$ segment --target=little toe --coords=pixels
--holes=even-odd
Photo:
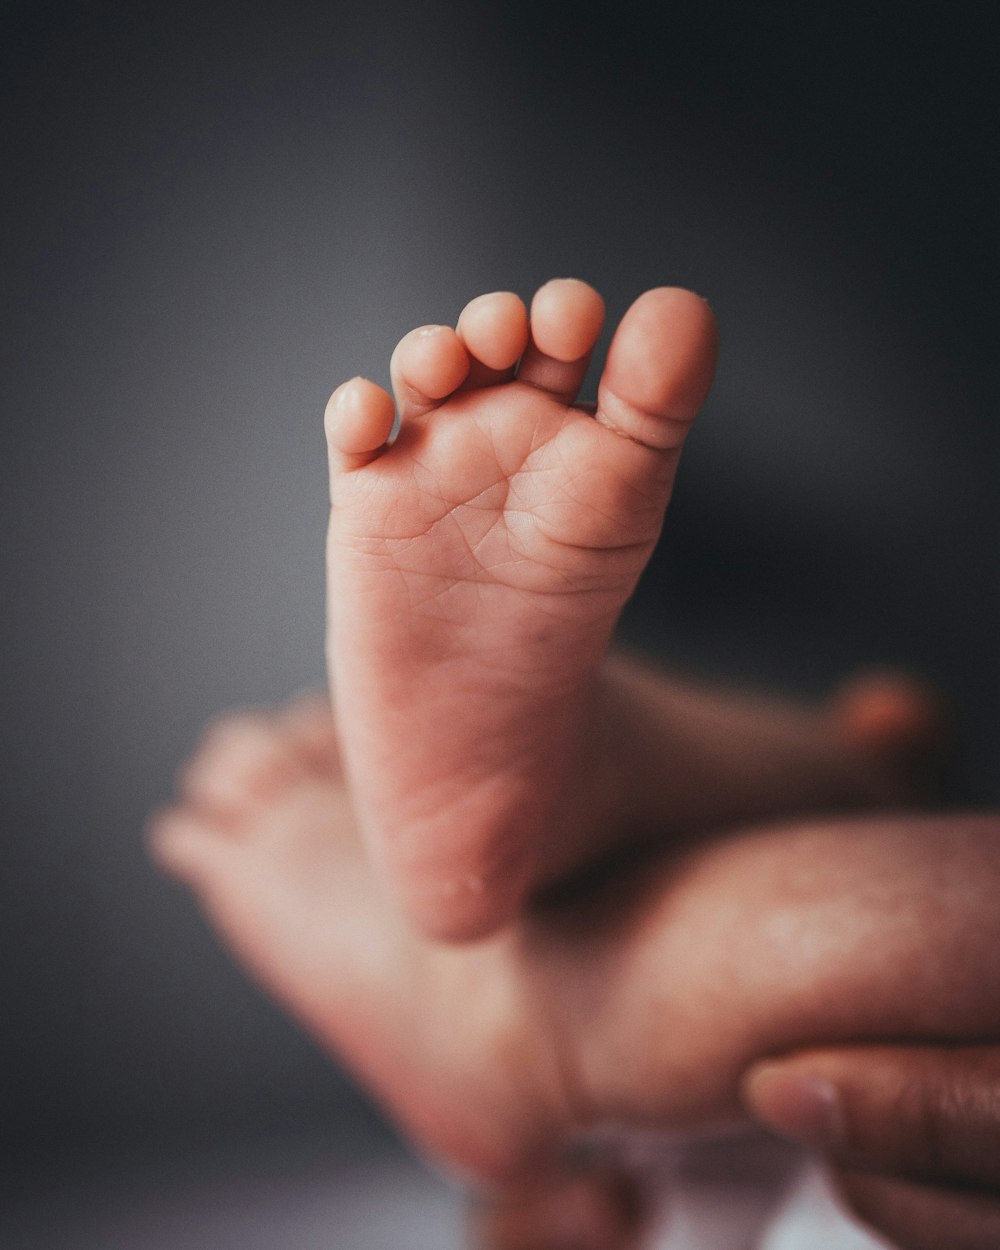
[[[206,876],[212,874],[220,859],[230,848],[229,830],[218,823],[185,807],[175,807],[154,813],[146,824],[145,837],[148,854],[156,866],[162,871],[192,885],[198,885]]]
[[[662,451],[678,451],[710,388],[717,356],[717,326],[708,304],[696,294],[677,288],[656,288],[639,297],[625,315],[612,340],[599,388],[596,420],[634,442]]]
[[[261,714],[245,713],[227,717],[209,728],[193,758],[182,769],[178,781],[179,791],[198,811],[225,819],[243,814],[277,785],[296,775],[299,765],[289,740],[275,718]]]
[[[336,388],[327,405],[324,420],[330,460],[331,480],[336,473],[361,467],[377,457],[389,438],[396,417],[392,397],[380,386],[364,378],[356,377]]]
[[[529,332],[527,311],[523,302],[516,294],[509,292],[495,292],[479,296],[468,303],[459,318],[457,330],[471,357],[469,373],[464,384],[464,390],[501,383],[513,377],[514,369],[527,345]]]
[[[530,323],[530,340],[524,352],[517,375],[519,381],[548,392],[561,402],[572,403],[583,381],[604,320],[604,304],[600,295],[586,283],[575,279],[553,279],[540,288],[532,301]]]
[[[462,385],[469,372],[469,356],[464,344],[456,331],[449,326],[430,325],[416,328],[402,338],[393,352],[390,364],[391,377],[401,422],[420,416],[436,407]]]

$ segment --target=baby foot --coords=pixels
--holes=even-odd
[[[554,877],[579,858],[579,843],[592,837],[592,777],[608,746],[596,740],[601,694],[599,671],[613,628],[657,540],[684,438],[710,386],[716,350],[715,321],[702,299],[666,287],[646,292],[626,312],[610,348],[593,413],[573,405],[604,317],[601,298],[584,283],[560,279],[540,288],[528,316],[515,295],[484,295],[466,307],[455,330],[435,325],[411,332],[397,347],[390,366],[402,428],[391,442],[395,408],[387,392],[358,378],[337,389],[327,409],[332,504],[328,543],[329,663],[347,772],[360,824],[393,890],[420,931],[447,939],[481,938],[511,918],[531,888]]]
[[[529,1018],[509,938],[460,949],[431,945],[413,935],[379,893],[361,850],[338,764],[333,722],[325,699],[304,699],[278,711],[228,716],[211,729],[180,778],[181,801],[154,817],[149,830],[150,849],[159,866],[191,887],[216,929],[249,973],[329,1050],[341,1056],[417,1142],[440,1162],[472,1177],[499,1180],[526,1166],[529,1172],[563,1134],[568,1101],[552,1033]]]

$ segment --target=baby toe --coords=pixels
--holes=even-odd
[[[523,301],[512,292],[494,292],[479,296],[466,305],[458,321],[457,331],[472,359],[465,387],[470,388],[497,384],[509,379],[528,342],[528,315]]]
[[[330,458],[331,474],[360,467],[375,459],[389,439],[395,418],[395,410],[392,398],[383,388],[364,378],[356,377],[338,387],[329,400],[324,415],[324,425]]]
[[[929,754],[941,748],[947,738],[948,716],[940,696],[927,684],[916,677],[893,671],[876,671],[859,674],[844,684],[833,696],[829,708],[835,729],[841,737],[858,748],[883,756],[902,756],[910,754]]]
[[[189,807],[165,808],[153,814],[147,823],[145,837],[148,855],[160,870],[190,884],[197,884],[214,871],[229,839],[230,830],[215,819],[197,813]]]
[[[411,331],[399,343],[393,353],[390,364],[391,377],[401,422],[422,415],[436,407],[463,384],[469,371],[469,355],[458,333],[449,326],[429,325]]]
[[[532,302],[530,321],[530,340],[517,374],[520,381],[549,393],[562,402],[571,404],[582,384],[604,320],[604,303],[599,294],[587,284],[575,279],[554,279],[539,289]]]
[[[232,816],[244,812],[270,790],[296,773],[298,762],[278,719],[261,713],[243,713],[224,718],[207,730],[196,753],[180,772],[178,787],[185,800],[198,809],[221,816]]]

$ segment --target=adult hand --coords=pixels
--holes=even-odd
[[[639,1250],[647,1241],[649,1211],[642,1187],[636,1178],[625,1171],[594,1169],[521,1189],[503,1196],[482,1197],[469,1212],[470,1245],[479,1250]]]
[[[827,1156],[846,1204],[866,1223],[905,1250],[991,1250],[1000,1247],[1000,1044],[939,1047],[883,1046],[814,1050],[760,1063],[748,1072],[743,1088],[748,1107],[762,1124]]]

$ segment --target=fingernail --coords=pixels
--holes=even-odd
[[[836,1150],[844,1141],[843,1107],[837,1088],[828,1080],[792,1070],[786,1065],[776,1063],[761,1065],[751,1073],[746,1082],[744,1092],[751,1111],[760,1123],[779,1134],[811,1149],[822,1151]]]

